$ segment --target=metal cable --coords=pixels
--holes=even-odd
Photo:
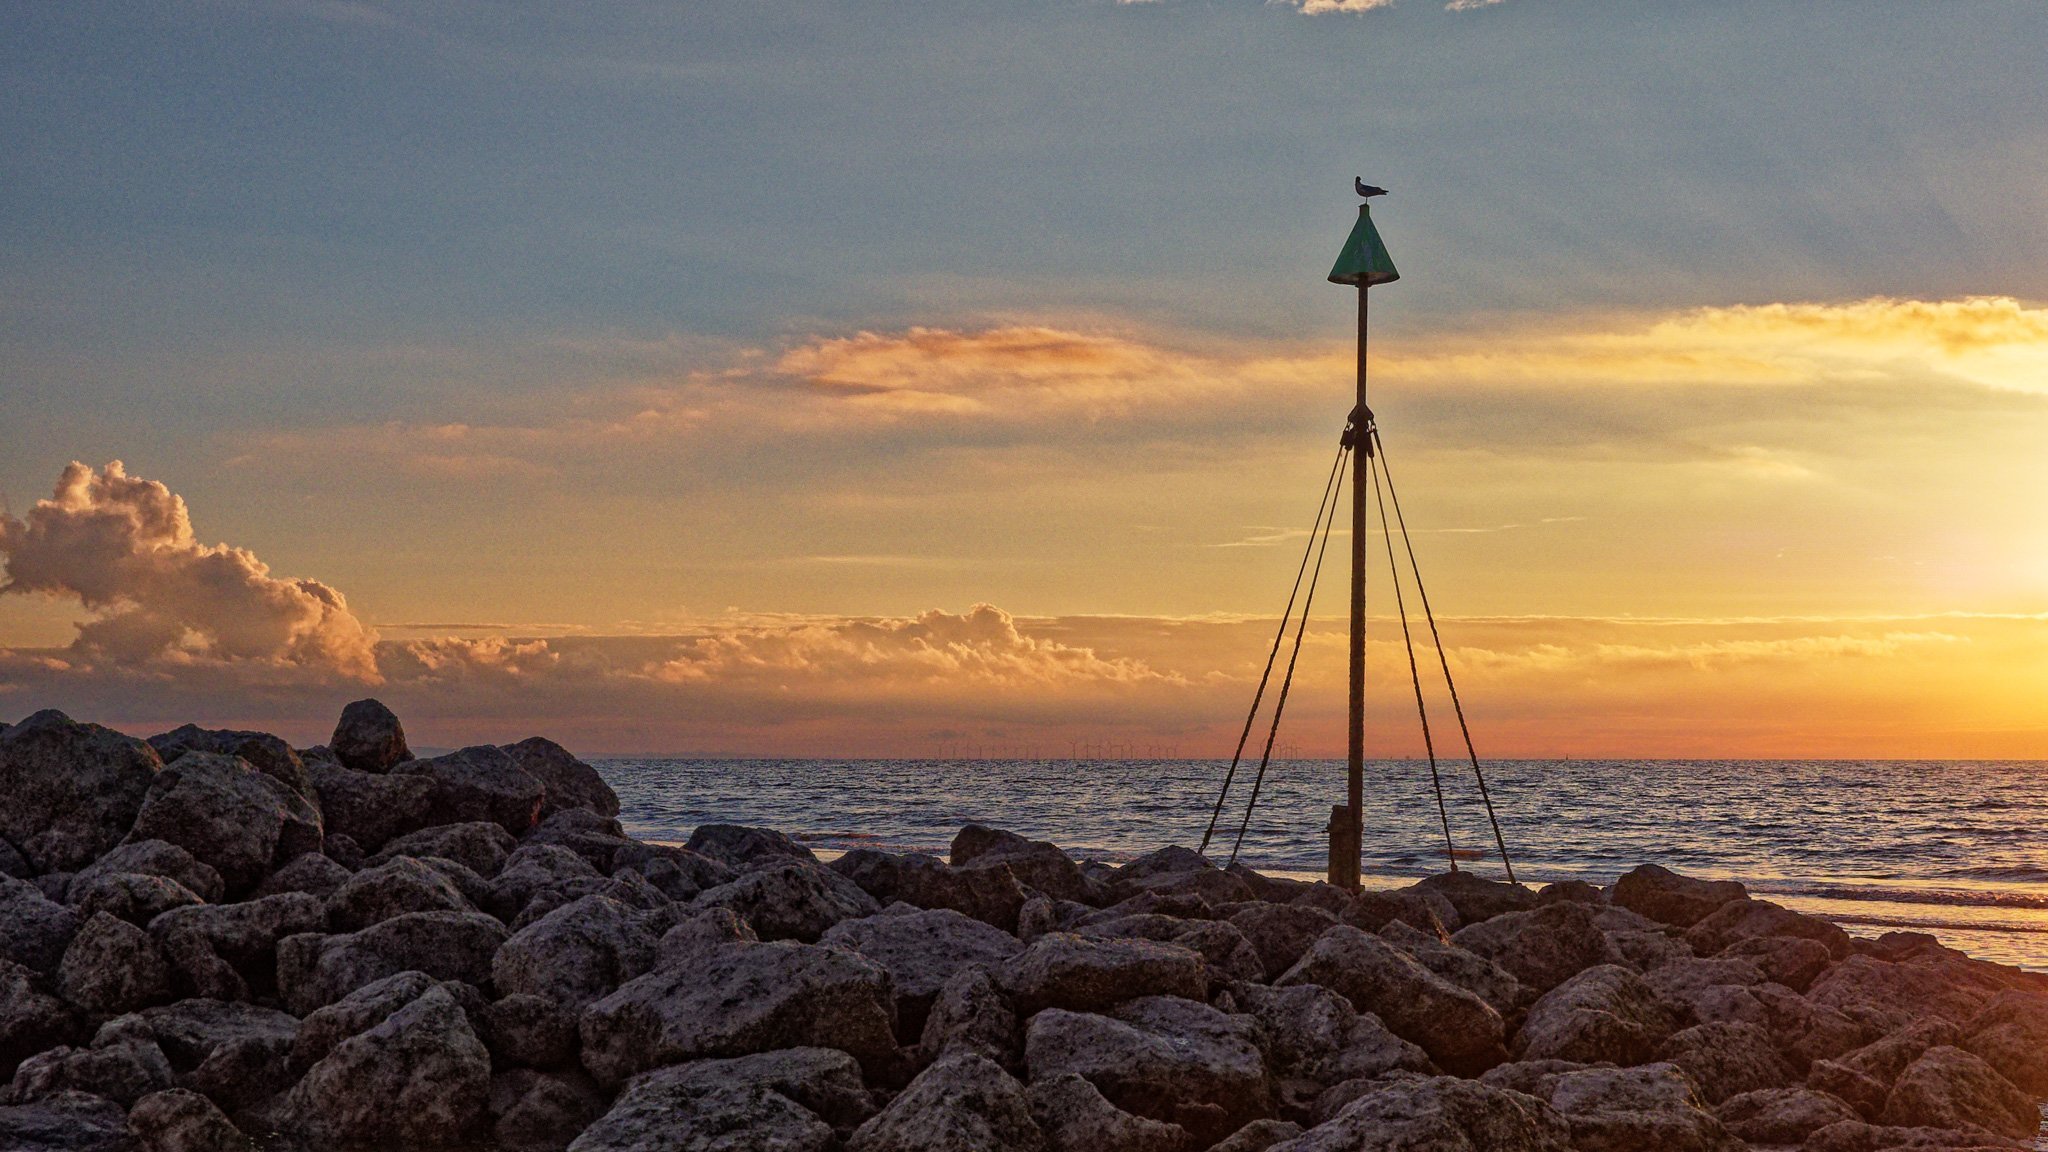
[[[1452,873],[1459,871],[1449,823],[1438,764],[1434,753],[1432,736],[1408,623],[1397,563],[1389,546],[1387,552],[1395,596],[1403,633],[1404,645],[1410,665],[1416,703],[1444,835],[1447,858]],[[1379,463],[1376,454],[1369,454],[1368,459],[1375,501],[1379,508],[1382,531],[1387,530],[1389,522],[1382,493]]]

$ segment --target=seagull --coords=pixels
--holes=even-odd
[[[1387,189],[1367,184],[1360,178],[1355,178],[1355,186],[1356,194],[1363,198],[1370,198],[1387,194]]]

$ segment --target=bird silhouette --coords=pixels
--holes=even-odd
[[[1355,186],[1356,194],[1363,198],[1370,198],[1387,194],[1387,189],[1367,184],[1360,178],[1355,178]]]

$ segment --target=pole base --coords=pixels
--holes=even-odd
[[[1356,810],[1346,805],[1333,805],[1328,827],[1329,841],[1328,881],[1333,887],[1356,892],[1360,886],[1360,869],[1361,835]]]

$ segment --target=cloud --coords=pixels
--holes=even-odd
[[[1391,6],[1396,0],[1272,0],[1282,6],[1294,7],[1304,14],[1313,15],[1331,13],[1361,13]]]
[[[350,612],[340,591],[313,579],[277,579],[251,551],[226,545],[204,546],[196,541],[185,502],[160,483],[128,475],[119,460],[98,471],[75,461],[65,468],[50,499],[38,501],[23,519],[0,514],[0,554],[5,556],[5,578],[0,594],[37,594],[74,599],[96,615],[79,626],[71,657],[90,664],[236,661],[291,665],[369,682],[377,679],[373,634]]]

